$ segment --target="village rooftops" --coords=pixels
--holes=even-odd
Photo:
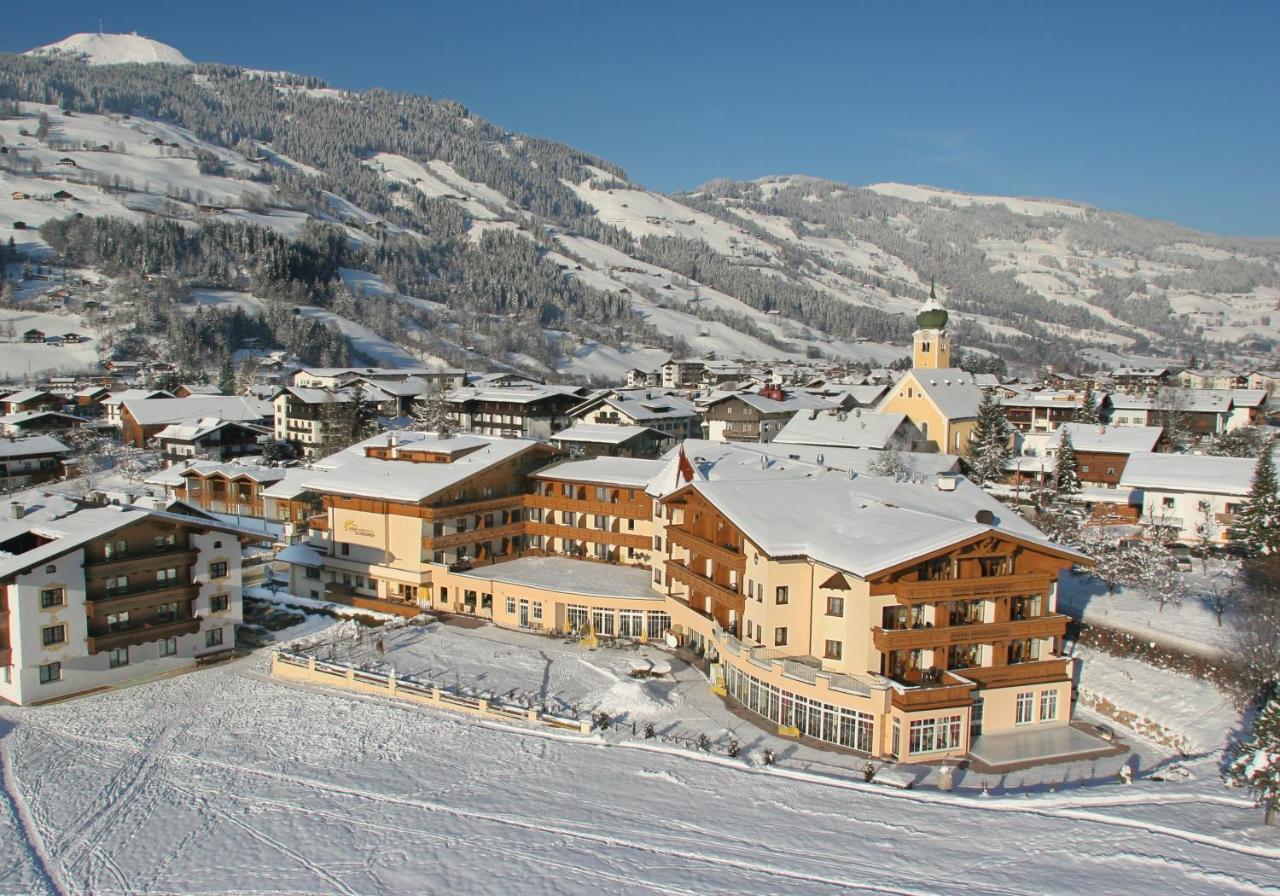
[[[1120,481],[1121,487],[1166,491],[1244,496],[1249,493],[1256,464],[1256,459],[1195,455],[1150,453],[1132,453],[1129,458]]]
[[[568,594],[661,601],[665,597],[651,587],[651,577],[648,570],[629,566],[587,562],[561,557],[524,557],[459,573],[463,577],[553,591]]]
[[[755,410],[763,414],[774,414],[815,409],[823,410],[836,407],[836,401],[801,391],[784,393],[784,397],[780,400],[768,397],[758,392],[730,392],[713,394],[705,404],[707,408],[737,397]]]
[[[666,466],[665,461],[628,458],[602,457],[558,463],[535,474],[536,478],[577,482],[606,484],[634,488],[645,488],[654,476],[658,475]]]
[[[1165,395],[1149,396],[1131,395],[1120,393],[1110,395],[1111,406],[1118,410],[1161,410],[1195,412],[1226,412],[1235,407],[1261,408],[1267,402],[1267,392],[1263,390],[1238,389],[1217,390],[1171,388]]]
[[[584,397],[582,387],[554,385],[518,384],[514,385],[466,386],[451,390],[446,396],[448,401],[456,403],[479,402],[526,404],[557,397]]]

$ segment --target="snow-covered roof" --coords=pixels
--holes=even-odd
[[[663,600],[662,594],[651,589],[649,570],[629,566],[600,563],[588,563],[564,557],[525,557],[460,573],[464,577],[534,588],[541,588],[569,594],[653,600]]]
[[[479,446],[448,463],[419,463],[371,458],[364,455],[365,447],[384,447],[390,434],[380,434],[338,453],[337,465],[328,469],[310,469],[310,475],[301,479],[301,484],[306,488],[321,492],[364,496],[399,501],[418,502],[498,464],[515,457],[543,443],[530,439],[493,437],[468,434],[451,439],[441,439],[432,433],[400,431],[393,433],[400,449],[442,451],[464,439]]]
[[[58,411],[48,410],[29,410],[0,417],[0,426],[13,427],[18,427],[38,419],[53,417],[82,424],[90,422],[84,418]]]
[[[774,441],[785,444],[799,444],[883,449],[895,443],[912,441],[911,433],[915,428],[903,414],[880,413],[870,410],[855,409],[848,412],[834,410],[820,411],[803,411],[793,416],[775,436]],[[904,423],[907,431],[904,435]]]
[[[1195,455],[1138,452],[1130,455],[1120,481],[1122,487],[1175,492],[1186,492],[1243,496],[1249,492],[1256,463],[1256,459]]]
[[[287,546],[276,555],[275,560],[284,563],[315,567],[322,567],[324,563],[324,555],[309,544],[301,542]]]
[[[66,445],[52,436],[42,435],[27,438],[14,440],[0,439],[0,459],[4,459],[44,454],[53,454],[71,451]]]
[[[578,397],[579,387],[556,385],[520,385],[505,386],[494,385],[481,387],[473,386],[460,387],[447,393],[447,399],[451,402],[459,403],[477,401],[500,403],[527,404],[554,397]]]
[[[635,488],[643,488],[666,467],[665,461],[630,458],[599,457],[559,463],[535,473],[536,478],[617,485]]]
[[[156,439],[187,442],[197,440],[227,426],[237,426],[249,429],[257,430],[263,433],[270,432],[266,428],[247,423],[241,421],[223,420],[217,417],[207,417],[193,423],[175,423],[167,426],[156,434]]]
[[[101,403],[105,406],[116,406],[128,401],[156,398],[171,398],[176,397],[167,391],[148,389],[127,389],[119,392],[113,392]]]
[[[575,417],[601,405],[607,405],[622,414],[639,422],[688,418],[699,414],[694,403],[682,397],[652,389],[648,390],[621,390],[608,395],[592,398],[570,411]]]
[[[773,557],[804,556],[865,578],[897,565],[990,532],[1019,539],[1071,556],[1080,556],[1046,540],[1038,530],[1014,512],[966,480],[953,478],[954,490],[940,491],[933,476],[921,482],[823,472],[803,479],[765,479],[747,483],[730,481],[694,483],[691,487],[703,495],[765,553]],[[981,510],[990,513],[994,522],[984,523],[976,518]]]
[[[1224,413],[1235,407],[1261,407],[1267,400],[1266,390],[1230,389],[1217,390],[1211,389],[1179,389],[1171,389],[1167,395],[1144,396],[1115,393],[1110,396],[1112,408],[1119,410],[1174,410],[1201,413],[1219,412]]]
[[[1035,392],[1019,390],[1019,394],[1009,395],[1001,399],[1002,405],[1010,407],[1027,407],[1078,408],[1083,405],[1083,395],[1075,390],[1043,390]]]
[[[1134,452],[1152,452],[1164,431],[1158,426],[1127,426],[1109,427],[1103,424],[1065,423],[1059,427],[1058,435],[1050,434],[1050,442],[1055,445],[1060,443],[1062,433],[1069,434],[1074,448],[1079,451],[1130,454]]]
[[[909,375],[932,400],[942,414],[949,420],[976,418],[984,390],[975,383],[973,375],[959,368],[944,368],[936,369],[916,368],[909,371]]]
[[[660,438],[666,438],[665,434],[650,427],[638,425],[579,424],[556,433],[552,438],[554,442],[575,442],[601,444],[620,445],[631,439],[646,433],[651,433]]]
[[[193,396],[185,398],[163,398],[128,400],[123,406],[140,426],[161,425],[217,417],[224,421],[245,422],[271,418],[273,414],[272,403],[240,396]]]
[[[44,397],[52,397],[52,393],[42,389],[32,388],[28,388],[10,394],[4,397],[3,401],[7,403],[22,403]]]
[[[60,556],[94,539],[102,537],[121,528],[150,518],[195,525],[199,527],[253,537],[261,535],[232,525],[177,513],[171,513],[129,505],[83,505],[68,497],[31,490],[11,496],[11,500],[24,505],[25,511],[20,519],[6,518],[0,521],[0,543],[28,532],[50,540],[27,551],[0,558],[0,577],[13,575]]]
[[[827,409],[837,407],[837,403],[826,398],[801,391],[784,393],[784,398],[779,401],[754,392],[728,392],[715,395],[705,403],[708,408],[714,405],[736,398],[741,400],[761,414],[773,414],[792,413],[809,409]]]

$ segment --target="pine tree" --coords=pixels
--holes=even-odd
[[[436,433],[439,437],[444,438],[452,435],[452,423],[450,419],[447,400],[442,390],[437,390],[421,396],[416,400],[413,409],[414,423],[412,427],[416,430]]]
[[[223,356],[220,368],[218,382],[218,391],[225,395],[233,395],[237,394],[237,385],[235,371],[229,354]]]
[[[1082,397],[1082,405],[1077,411],[1074,418],[1075,422],[1085,424],[1095,424],[1100,423],[1097,399],[1092,382],[1087,380]]]
[[[1246,556],[1253,557],[1280,553],[1280,496],[1277,492],[1277,481],[1273,455],[1277,443],[1275,437],[1264,445],[1256,464],[1250,491],[1241,510],[1237,513],[1230,529],[1230,537],[1243,551]]]
[[[1054,478],[1054,492],[1060,498],[1080,494],[1081,488],[1078,473],[1078,464],[1074,448],[1069,432],[1064,429],[1061,435]]]
[[[970,479],[980,486],[1001,479],[1005,471],[1005,465],[1010,456],[1010,445],[1012,431],[995,390],[987,389],[984,393],[978,409],[978,420],[967,447],[969,474]]]
[[[1273,689],[1273,693],[1260,709],[1252,724],[1249,737],[1236,745],[1226,776],[1231,782],[1250,788],[1258,806],[1263,807],[1265,824],[1274,825],[1280,805],[1280,691]]]

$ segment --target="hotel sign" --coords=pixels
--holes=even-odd
[[[376,533],[371,529],[361,527],[353,520],[347,520],[343,526],[344,532],[358,537],[371,539],[376,538]]]

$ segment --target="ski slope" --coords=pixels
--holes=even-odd
[[[147,893],[218,894],[522,894],[978,894],[1114,893],[1188,896],[1277,893],[1280,843],[1260,830],[1259,813],[1210,777],[1179,783],[1152,782],[982,798],[970,792],[902,791],[790,769],[774,771],[661,745],[612,746],[468,721],[463,717],[267,680],[260,656],[175,678],[42,708],[0,708],[0,892],[31,894]]]

